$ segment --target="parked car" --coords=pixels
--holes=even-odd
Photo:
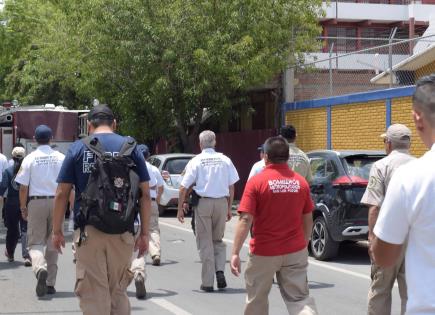
[[[368,207],[360,203],[368,182],[371,167],[374,162],[386,156],[384,151],[343,151],[321,150],[308,152],[313,178],[311,185],[311,192],[315,207],[313,214],[314,222],[311,237],[310,248],[313,256],[319,260],[331,259],[337,255],[341,241],[356,241],[367,240],[368,234]]]
[[[182,173],[190,159],[195,156],[194,154],[178,153],[170,154],[155,155],[148,157],[148,162],[157,167],[160,171],[164,180],[164,189],[158,206],[159,208],[159,214],[162,215],[169,208],[176,208],[178,204],[179,189],[179,182],[180,174]]]

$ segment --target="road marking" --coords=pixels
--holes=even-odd
[[[309,264],[312,265],[328,269],[334,271],[350,275],[363,279],[367,280],[371,280],[372,279],[368,276],[367,275],[351,271],[341,268],[332,266],[315,260],[316,259],[309,258]]]
[[[325,263],[320,262],[311,258],[309,258],[309,263],[312,265],[323,268],[349,275],[359,278],[367,280],[371,280],[371,278],[365,274],[355,272],[342,268],[331,266]],[[190,229],[185,228],[165,222],[159,222],[159,225],[160,224],[186,232],[192,233],[194,232]],[[233,240],[227,239],[224,238],[223,241],[227,243],[233,244],[234,242]],[[245,243],[242,245],[248,249],[249,245]]]
[[[174,314],[179,315],[192,315],[192,314],[179,307],[165,299],[161,298],[153,298],[149,300],[149,301],[161,307]]]

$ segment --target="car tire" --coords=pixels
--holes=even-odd
[[[314,220],[311,236],[310,248],[314,258],[321,261],[330,259],[337,256],[338,251],[340,243],[333,240],[330,235],[328,231],[325,219],[321,215]]]
[[[158,208],[159,216],[163,216],[166,211],[166,208],[164,206],[158,205]]]

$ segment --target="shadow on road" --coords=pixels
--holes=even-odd
[[[339,250],[338,255],[329,261],[339,264],[356,265],[370,265],[370,259],[368,253],[368,248],[366,242],[357,242],[359,243],[351,242],[341,242]],[[310,252],[310,256],[314,258],[311,253]]]
[[[6,261],[0,261],[0,270],[13,269],[14,269],[25,266],[23,265],[25,264],[21,261],[8,262]],[[0,278],[0,282],[2,280],[4,280]]]
[[[178,293],[177,292],[163,289],[158,289],[155,291],[147,291],[146,300],[153,298],[161,298],[173,296],[178,295]],[[136,296],[135,292],[128,291],[127,294],[130,297],[136,297]]]
[[[205,292],[201,290],[193,290],[191,291],[197,293],[210,294],[242,294],[246,293],[246,290],[243,288],[226,288],[223,290],[218,290],[216,289],[212,292]]]
[[[318,282],[314,281],[310,281],[308,282],[309,286],[309,289],[319,289],[332,288],[336,286],[333,284]]]
[[[357,265],[370,265],[370,259],[368,253],[367,242],[350,243],[352,242],[347,243],[345,242],[340,245],[340,249],[337,257],[333,261],[340,264]]]
[[[49,301],[54,300],[60,298],[76,298],[76,295],[71,291],[58,291],[53,295],[45,295],[44,297],[38,298],[38,300],[45,301]]]

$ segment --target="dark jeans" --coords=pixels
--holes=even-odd
[[[5,226],[7,227],[6,242],[6,249],[10,257],[14,257],[15,251],[17,244],[21,233],[22,254],[23,258],[28,258],[29,256],[27,249],[27,221],[23,220],[21,214],[19,207],[11,207],[6,205],[5,210]]]

